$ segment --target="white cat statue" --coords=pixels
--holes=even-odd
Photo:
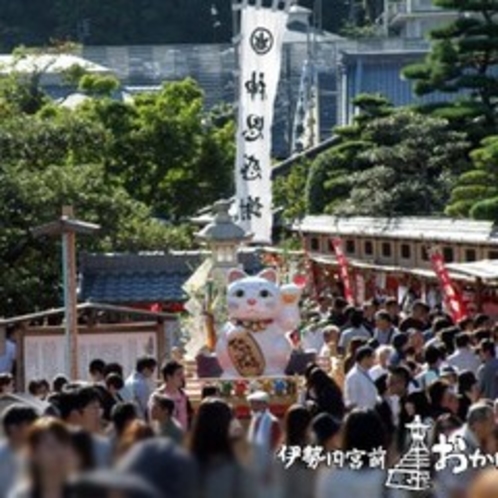
[[[228,378],[269,376],[283,375],[291,354],[292,346],[286,334],[296,328],[300,322],[299,301],[302,291],[297,285],[291,284],[279,286],[276,271],[269,269],[252,278],[240,270],[231,270],[228,277],[227,301],[229,321],[224,327],[217,341],[216,350],[218,360],[223,370],[223,377]]]

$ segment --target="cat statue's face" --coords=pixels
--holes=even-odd
[[[229,275],[229,282],[227,300],[229,317],[233,319],[254,321],[274,319],[279,314],[281,303],[281,294],[279,286],[277,284],[277,274],[272,270],[265,270],[257,276],[250,277],[240,270],[232,270]]]

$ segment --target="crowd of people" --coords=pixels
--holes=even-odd
[[[14,402],[2,412],[2,439],[0,443],[0,498],[276,498],[423,497],[446,498],[498,498],[498,473],[496,469],[498,448],[498,386],[497,329],[489,316],[477,314],[456,324],[441,309],[431,309],[424,303],[416,300],[405,313],[396,300],[370,301],[358,309],[339,297],[303,312],[304,326],[295,340],[297,349],[316,352],[317,357],[339,358],[344,380],[339,382],[317,362],[310,363],[303,373],[303,388],[281,420],[272,413],[272,394],[258,389],[246,395],[251,411],[250,420],[239,420],[229,398],[223,397],[215,384],[204,386],[200,403],[194,408],[186,389],[188,381],[183,363],[172,359],[160,366],[154,357],[138,358],[133,372],[124,372],[121,365],[94,359],[88,367],[88,378],[76,383],[60,375],[52,379],[30,379],[22,402]],[[456,474],[450,459],[446,468],[439,468],[434,458],[430,461],[431,485],[424,489],[403,489],[399,486],[386,487],[387,473],[411,448],[410,426],[416,420],[428,427],[428,449],[439,444],[443,435],[447,441],[464,441],[464,446],[454,445],[462,453],[476,452],[489,457],[478,470],[469,466]],[[0,356],[0,395],[15,395],[13,344]],[[354,466],[329,456],[357,454]],[[385,465],[371,466],[373,453],[384,455]]]

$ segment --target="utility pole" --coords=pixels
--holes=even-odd
[[[63,206],[62,215],[58,220],[35,228],[30,231],[34,237],[51,236],[62,236],[62,265],[64,296],[66,353],[66,372],[72,380],[77,380],[79,376],[78,363],[78,329],[77,306],[77,281],[76,258],[76,234],[92,234],[100,229],[99,225],[84,222],[74,218],[74,211],[72,206]]]

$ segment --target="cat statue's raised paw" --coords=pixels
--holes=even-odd
[[[223,377],[248,377],[284,375],[292,350],[292,345],[287,335],[298,327],[300,322],[299,301],[301,294],[301,288],[293,284],[279,286],[276,272],[270,268],[255,276],[249,276],[240,270],[231,270],[228,276],[227,301],[229,319],[219,335],[216,347],[217,358],[223,370]]]

